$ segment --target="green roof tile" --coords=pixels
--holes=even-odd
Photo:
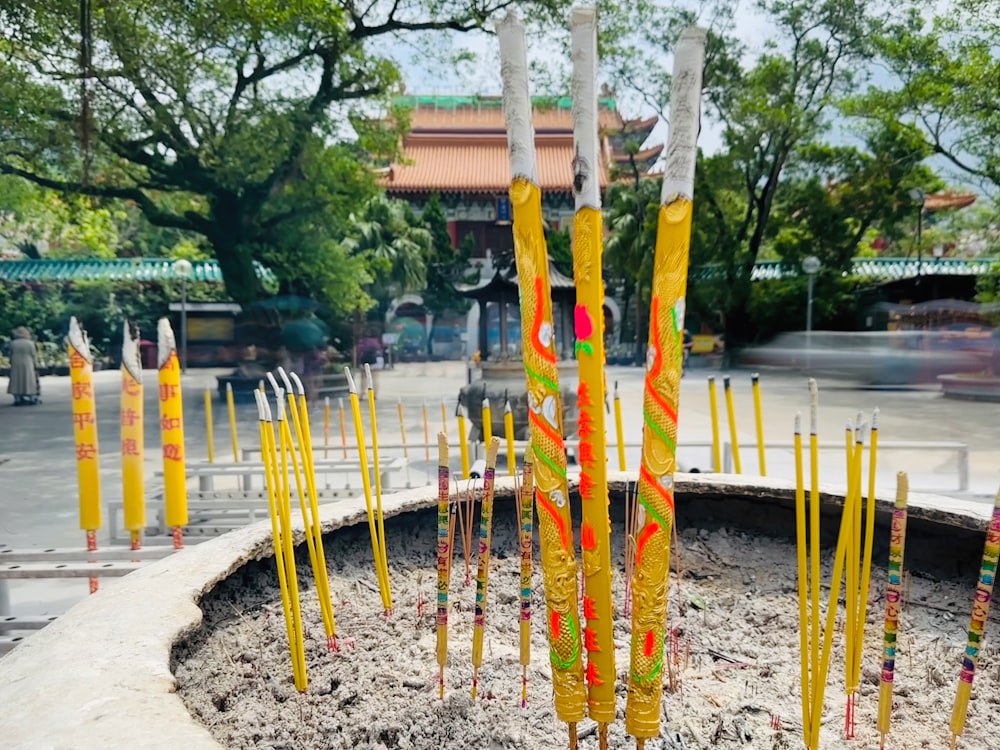
[[[130,259],[89,259],[69,260],[65,259],[9,260],[0,261],[0,282],[51,282],[97,280],[132,280],[148,282],[178,279],[173,270],[173,261],[168,259],[148,258]],[[192,283],[222,283],[221,269],[215,260],[193,261]],[[274,282],[274,276],[270,270],[255,262],[257,276],[261,281]]]

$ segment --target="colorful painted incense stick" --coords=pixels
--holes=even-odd
[[[363,493],[365,500],[373,555],[383,607],[387,613],[391,607],[391,600],[388,577],[383,570],[382,564],[383,556],[381,550],[381,538],[379,534],[372,498],[372,490],[366,446],[366,442],[357,387],[349,367],[345,367],[345,374],[348,384],[359,459]]]
[[[962,666],[950,724],[952,750],[956,747],[958,738],[963,732],[973,683],[990,608],[1000,554],[1000,492],[997,493],[993,512],[987,531],[979,578],[974,598],[966,650],[962,662]]]
[[[577,395],[580,475],[579,483],[582,511],[580,537],[584,582],[584,644],[587,655],[586,676],[589,717],[598,723],[600,750],[607,748],[607,725],[616,718],[614,618],[611,579],[610,527],[606,445],[604,370],[605,355],[603,329],[604,284],[602,271],[603,239],[600,188],[600,156],[597,114],[597,41],[596,6],[575,6],[570,17],[573,68],[572,89],[572,111],[575,150],[574,175],[575,213],[573,227],[573,263],[576,300],[574,323],[579,379]]]
[[[145,514],[144,459],[144,402],[138,331],[133,337],[130,324],[126,321],[123,328],[120,411],[120,429],[124,522],[124,528],[130,532],[131,549],[139,549],[146,522]]]
[[[85,532],[87,551],[97,551],[97,531],[102,525],[98,435],[92,369],[93,360],[88,337],[75,317],[71,317],[68,338],[68,353],[70,365],[72,404],[72,418],[78,482],[78,494],[80,526]],[[90,577],[90,593],[97,592],[98,578]]]
[[[646,514],[637,538],[635,570],[632,583],[633,604],[631,657],[625,730],[635,737],[640,750],[647,739],[660,736],[663,662],[671,538],[674,515],[673,476],[676,469],[677,420],[682,369],[686,287],[693,204],[694,175],[706,30],[692,26],[682,33],[675,53],[671,95],[670,133],[658,221],[652,287],[643,412],[644,426],[638,497]]]
[[[181,371],[173,332],[167,319],[163,318],[158,321],[158,363],[159,399],[166,523],[172,530],[174,548],[183,548],[182,529],[188,522],[186,474],[186,464],[181,383]]]
[[[900,471],[897,475],[896,502],[892,518],[889,549],[888,578],[886,593],[886,606],[883,641],[883,657],[881,670],[877,727],[880,734],[880,748],[884,748],[886,737],[890,730],[895,661],[898,643],[898,628],[903,592],[902,582],[907,512],[908,476]],[[873,434],[876,428],[877,414],[873,419]]]
[[[452,550],[451,541],[452,525],[450,519],[450,475],[447,437],[442,431],[438,436],[438,515],[437,538],[437,569],[438,573],[436,623],[437,644],[436,652],[439,669],[439,696],[443,701],[445,686],[445,670],[447,665],[448,643],[448,604]]]
[[[533,552],[533,503],[534,487],[532,454],[530,450],[524,454],[522,485],[517,495],[519,518],[519,549],[521,558],[520,577],[520,614],[519,631],[520,663],[522,667],[522,681],[521,702],[522,708],[527,707],[527,671],[530,664],[531,644],[532,582]]]
[[[524,27],[512,12],[496,27],[500,44],[504,111],[507,127],[512,181],[510,192],[513,217],[514,250],[519,282],[524,364],[527,376],[528,412],[534,458],[536,491],[555,707],[558,718],[569,724],[569,747],[576,748],[576,724],[586,716],[586,693],[581,647],[576,560],[566,474],[566,462],[552,312],[549,267],[541,210],[541,192],[537,184],[532,109],[528,88],[528,70]]]
[[[481,665],[486,621],[489,568],[492,534],[493,505],[495,486],[495,472],[500,440],[492,436],[486,448],[486,466],[483,478],[483,494],[480,513],[479,545],[477,556],[477,575],[472,657],[473,672],[472,685],[472,700],[476,699],[478,691],[478,676]]]

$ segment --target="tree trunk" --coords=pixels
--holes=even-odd
[[[226,290],[235,303],[245,304],[255,302],[261,295],[261,288],[251,254],[248,248],[240,245],[227,237],[214,237],[211,242],[223,277]]]

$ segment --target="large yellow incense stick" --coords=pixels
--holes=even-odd
[[[884,747],[886,737],[890,729],[895,660],[898,644],[898,626],[902,597],[902,580],[907,512],[908,486],[908,476],[900,471],[897,475],[896,501],[891,524],[885,618],[883,642],[883,656],[880,679],[877,728],[880,734],[880,749]],[[873,419],[873,436],[876,429],[877,415]]]
[[[974,598],[966,648],[962,661],[962,666],[950,724],[952,750],[956,747],[957,740],[964,730],[969,701],[990,608],[1000,554],[1000,492],[997,493],[992,516],[986,534],[986,538],[979,577]]]
[[[469,479],[471,475],[467,428],[465,413],[465,408],[460,405],[458,409],[457,421],[458,423],[458,432],[462,478]]]
[[[726,405],[731,445],[734,472],[741,475],[741,463],[735,412],[730,380],[727,375],[723,379],[724,396]]]
[[[524,27],[512,12],[497,27],[501,51],[504,112],[507,126],[512,180],[510,191],[513,219],[514,250],[519,282],[524,365],[527,377],[528,413],[535,464],[535,477],[547,617],[556,716],[569,724],[569,747],[576,748],[575,724],[585,717],[586,692],[581,647],[576,560],[566,474],[566,461],[554,334],[548,260],[541,210],[541,193],[537,184],[531,102],[528,90],[527,59]]]
[[[285,533],[282,528],[281,498],[282,488],[278,464],[279,460],[275,444],[271,411],[263,391],[255,389],[254,394],[257,402],[262,456],[265,472],[267,495],[272,532],[272,547],[274,552],[282,604],[293,672],[293,680],[297,689],[302,690],[306,680],[304,658],[304,640],[301,657],[299,648],[298,625],[294,613],[289,579],[284,540]]]
[[[72,397],[72,418],[78,482],[78,493],[80,528],[85,531],[87,551],[97,551],[97,531],[101,525],[101,498],[98,437],[92,370],[93,361],[88,338],[76,318],[72,317],[70,321],[68,341]],[[91,577],[89,583],[91,593],[97,592],[98,579]]]
[[[622,412],[617,380],[615,381],[613,399],[616,437],[619,471],[626,472],[626,459],[623,428]]]
[[[488,446],[491,441],[493,436],[492,425],[492,412],[489,399],[485,397],[482,402],[482,414],[483,438],[484,446]]]
[[[515,439],[513,415],[509,400],[505,402],[504,419],[504,427],[506,446],[508,473],[511,477],[516,475],[516,460]]]
[[[758,373],[753,373],[751,377],[754,406],[757,444],[760,476],[766,476],[766,451],[764,439],[764,427],[762,415],[762,407],[760,386]]]
[[[520,526],[519,531],[519,549],[521,558],[520,581],[519,654],[522,668],[522,679],[521,702],[522,708],[527,707],[527,669],[530,664],[531,644],[531,611],[533,552],[533,500],[534,488],[532,456],[530,450],[525,452],[522,483],[518,497]]]
[[[818,387],[815,379],[809,379],[808,383],[810,395],[810,472],[809,521],[811,604],[810,673],[812,677],[811,685],[815,686],[819,675],[820,597],[820,517],[818,447]],[[816,716],[815,721],[820,721]]]
[[[382,559],[381,563],[386,584],[386,591],[388,598],[387,614],[391,614],[392,608],[392,601],[391,590],[389,586],[389,574],[382,502],[381,472],[376,411],[374,379],[370,366],[366,363],[364,367],[367,387],[367,398],[372,436],[372,445],[373,467],[377,521]]]
[[[348,384],[358,452],[363,491],[366,507],[374,561],[384,610],[388,612],[391,607],[391,598],[388,588],[389,583],[388,578],[384,573],[382,565],[381,538],[379,534],[372,499],[372,491],[363,424],[357,387],[354,380],[349,367],[345,367],[345,374]]]
[[[129,323],[125,322],[123,329],[120,411],[120,428],[124,521],[125,529],[130,531],[131,549],[139,549],[145,524],[144,469],[144,407],[141,365],[137,333],[133,338]]]
[[[589,717],[599,723],[599,748],[607,748],[607,725],[616,719],[614,618],[611,578],[610,523],[608,505],[604,371],[605,354],[603,331],[604,284],[602,271],[603,237],[600,191],[600,155],[597,116],[597,41],[596,6],[574,7],[570,19],[573,67],[572,106],[575,151],[574,172],[575,213],[573,227],[573,264],[576,301],[574,316],[575,351],[580,375],[577,395],[580,475],[579,486],[582,507],[580,537],[584,582],[584,646],[587,653],[586,677]]]
[[[239,462],[240,458],[239,451],[239,446],[234,396],[231,383],[227,383],[226,388],[226,401],[228,418],[232,449],[234,462]]]
[[[472,700],[476,699],[478,691],[478,676],[482,661],[486,619],[490,552],[491,548],[495,471],[500,440],[492,436],[486,447],[486,466],[483,478],[483,494],[480,513],[480,535],[477,559],[477,576],[472,657],[473,672],[472,685]]]
[[[646,738],[659,737],[671,540],[674,520],[673,476],[676,469],[676,448],[680,386],[683,362],[683,337],[686,287],[693,206],[694,175],[706,30],[692,26],[682,33],[675,52],[671,97],[670,133],[657,227],[643,411],[644,425],[638,496],[645,517],[636,541],[636,557],[632,584],[633,600],[631,656],[625,730],[637,739],[638,750],[644,747]]]
[[[183,405],[181,387],[181,371],[173,332],[167,319],[161,318],[158,322],[158,364],[159,402],[166,523],[172,530],[174,548],[183,547],[182,529],[188,522],[185,451],[183,420]]]
[[[712,440],[712,450],[713,472],[723,472],[721,456],[721,445],[716,387],[714,376],[709,376],[707,380],[708,386]]]
[[[438,504],[437,553],[438,576],[437,589],[436,631],[437,639],[436,652],[439,669],[439,696],[443,701],[445,686],[445,671],[447,663],[448,643],[448,603],[450,579],[450,561],[452,555],[450,533],[450,475],[447,436],[442,431],[438,436]]]
[[[207,452],[207,459],[209,463],[214,463],[214,431],[212,407],[212,395],[210,387],[204,390],[204,402],[206,426]]]
[[[801,426],[801,415],[796,413],[794,425],[795,498],[796,538],[800,644],[800,671],[801,705],[804,741],[808,744],[810,733],[810,702],[811,694],[809,670],[809,653],[808,649],[809,633],[808,604],[809,586],[807,562],[807,524],[803,467],[803,452]]]

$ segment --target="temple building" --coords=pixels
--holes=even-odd
[[[383,182],[389,197],[407,200],[418,214],[433,193],[439,194],[455,247],[470,233],[476,241],[473,257],[483,259],[513,251],[509,197],[510,175],[506,128],[500,97],[412,96],[398,99],[397,103],[410,113],[409,132],[403,137],[401,158],[391,166]],[[534,121],[538,177],[542,191],[544,218],[551,229],[564,228],[575,213],[572,189],[574,152],[570,98],[535,98]],[[601,145],[600,185],[604,188],[619,175],[645,174],[656,161],[664,147],[640,149],[630,157],[626,144],[632,140],[640,148],[656,124],[656,119],[623,121],[613,98],[599,99],[599,122]]]
[[[398,99],[396,104],[409,113],[409,128],[401,143],[401,156],[388,170],[382,182],[389,197],[406,200],[419,215],[433,193],[439,196],[455,248],[470,235],[474,242],[471,259],[481,268],[480,286],[463,289],[463,295],[477,301],[462,326],[467,356],[478,351],[484,359],[519,355],[507,347],[516,345],[517,336],[506,337],[508,309],[516,314],[516,287],[512,306],[504,292],[516,273],[509,263],[513,250],[512,216],[508,193],[511,180],[506,127],[500,96],[409,96]],[[533,112],[538,180],[542,193],[543,217],[549,230],[567,229],[574,215],[573,176],[574,147],[570,98],[535,98]],[[598,102],[598,121],[601,140],[600,184],[603,192],[611,181],[646,174],[661,155],[662,145],[642,149],[658,119],[623,120],[613,98],[603,95]],[[412,317],[425,324],[429,335],[436,326],[420,311],[418,298],[410,296],[403,305],[394,305],[390,314]],[[607,330],[612,334],[621,328],[618,305],[609,296]],[[565,313],[558,304],[556,327],[569,331],[569,325],[559,318]],[[502,260],[501,267],[494,268],[493,259]],[[499,297],[487,299],[494,291]]]

